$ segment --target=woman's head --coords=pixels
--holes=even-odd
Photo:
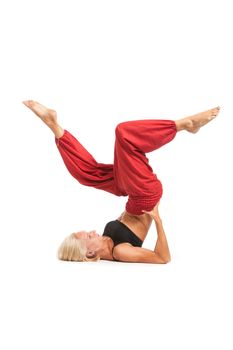
[[[102,236],[98,235],[95,231],[85,232],[87,231],[82,231],[73,233],[64,239],[64,240],[60,246],[58,252],[58,257],[60,260],[73,261],[96,261],[100,260],[99,252],[102,246]]]

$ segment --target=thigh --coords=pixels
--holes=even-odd
[[[143,210],[150,211],[155,206],[162,196],[162,185],[149,163],[149,161],[144,152],[135,148],[133,144],[129,142],[126,144],[116,136],[114,158],[114,179],[118,189],[129,196],[126,206],[126,211],[134,215],[141,215]]]

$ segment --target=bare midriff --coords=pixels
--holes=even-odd
[[[139,215],[134,215],[130,214],[126,211],[124,211],[120,218],[118,220],[124,224],[133,232],[143,241],[144,241],[146,237],[152,222],[152,218],[147,214]]]

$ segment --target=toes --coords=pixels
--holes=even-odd
[[[23,104],[27,106],[28,108],[30,105],[30,101],[28,99],[27,101],[23,101]]]
[[[215,116],[219,113],[220,107],[216,107],[218,108],[213,109],[211,114]]]
[[[33,100],[25,100],[27,101],[23,101],[24,105],[27,105],[25,106],[29,107],[33,104]]]
[[[33,106],[35,103],[35,101],[31,100],[28,101],[29,105],[29,106]]]

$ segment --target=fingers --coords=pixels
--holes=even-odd
[[[143,213],[148,215],[152,217],[153,217],[153,211],[147,212],[149,211],[142,210]]]
[[[150,214],[150,213],[144,210],[141,211],[146,214]]]

